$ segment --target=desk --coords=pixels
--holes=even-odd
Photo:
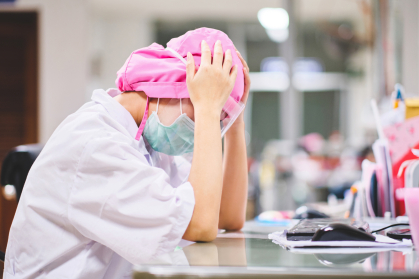
[[[134,278],[279,278],[351,278],[355,276],[359,278],[419,278],[419,260],[415,252],[403,255],[403,252],[389,251],[351,255],[337,254],[330,255],[322,254],[299,254],[290,252],[273,243],[267,237],[267,233],[284,229],[284,227],[277,227],[258,225],[253,222],[248,222],[241,233],[231,233],[219,234],[216,240],[210,243],[196,243],[162,256],[156,261],[135,267]]]

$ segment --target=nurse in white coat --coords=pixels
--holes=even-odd
[[[135,138],[147,106],[147,98],[143,92],[129,92],[120,94],[119,90],[97,90],[93,93],[92,100],[62,122],[48,141],[29,173],[10,232],[6,253],[4,278],[121,278],[125,275],[130,278],[132,264],[139,264],[159,254],[172,251],[182,238],[191,241],[211,241],[216,237],[218,229],[236,230],[242,228],[245,218],[245,207],[247,196],[247,167],[243,115],[239,116],[225,136],[224,160],[222,154],[220,122],[220,113],[234,85],[238,67],[232,67],[231,51],[227,50],[224,57],[221,43],[216,41],[213,58],[207,42],[202,44],[200,68],[196,72],[192,55],[188,53],[186,71],[194,122],[194,145],[193,160],[190,167],[169,173],[164,170],[164,162],[154,162],[142,138],[138,142]],[[242,101],[246,100],[249,86],[248,67],[241,57],[245,79],[245,92]],[[156,108],[156,100],[150,100],[148,118]]]

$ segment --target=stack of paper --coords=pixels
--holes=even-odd
[[[288,250],[303,249],[310,249],[310,253],[314,253],[312,249],[315,249],[316,251],[327,252],[328,248],[333,248],[336,253],[336,248],[345,249],[345,253],[351,253],[351,251],[357,253],[371,251],[394,250],[398,250],[403,251],[408,250],[412,250],[412,240],[403,239],[403,241],[399,241],[388,237],[383,235],[376,235],[376,242],[368,241],[310,241],[312,240],[304,241],[291,241],[287,240],[287,230],[283,230],[285,231],[275,232],[269,235],[269,239],[272,239],[273,242]]]

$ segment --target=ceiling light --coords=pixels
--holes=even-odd
[[[289,16],[286,10],[285,10],[281,8],[262,8],[258,13],[258,19],[262,26],[266,29],[287,29],[289,25]]]

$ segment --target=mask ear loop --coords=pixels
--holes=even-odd
[[[138,140],[140,139],[146,123],[148,116],[148,115],[149,97],[147,96],[146,106],[145,109],[143,117],[140,125],[136,135],[135,139]]]
[[[156,114],[158,114],[159,102],[159,97],[158,100],[156,108]]]
[[[183,114],[182,107],[182,101],[181,100],[183,99],[180,98],[180,106],[181,116]]]

